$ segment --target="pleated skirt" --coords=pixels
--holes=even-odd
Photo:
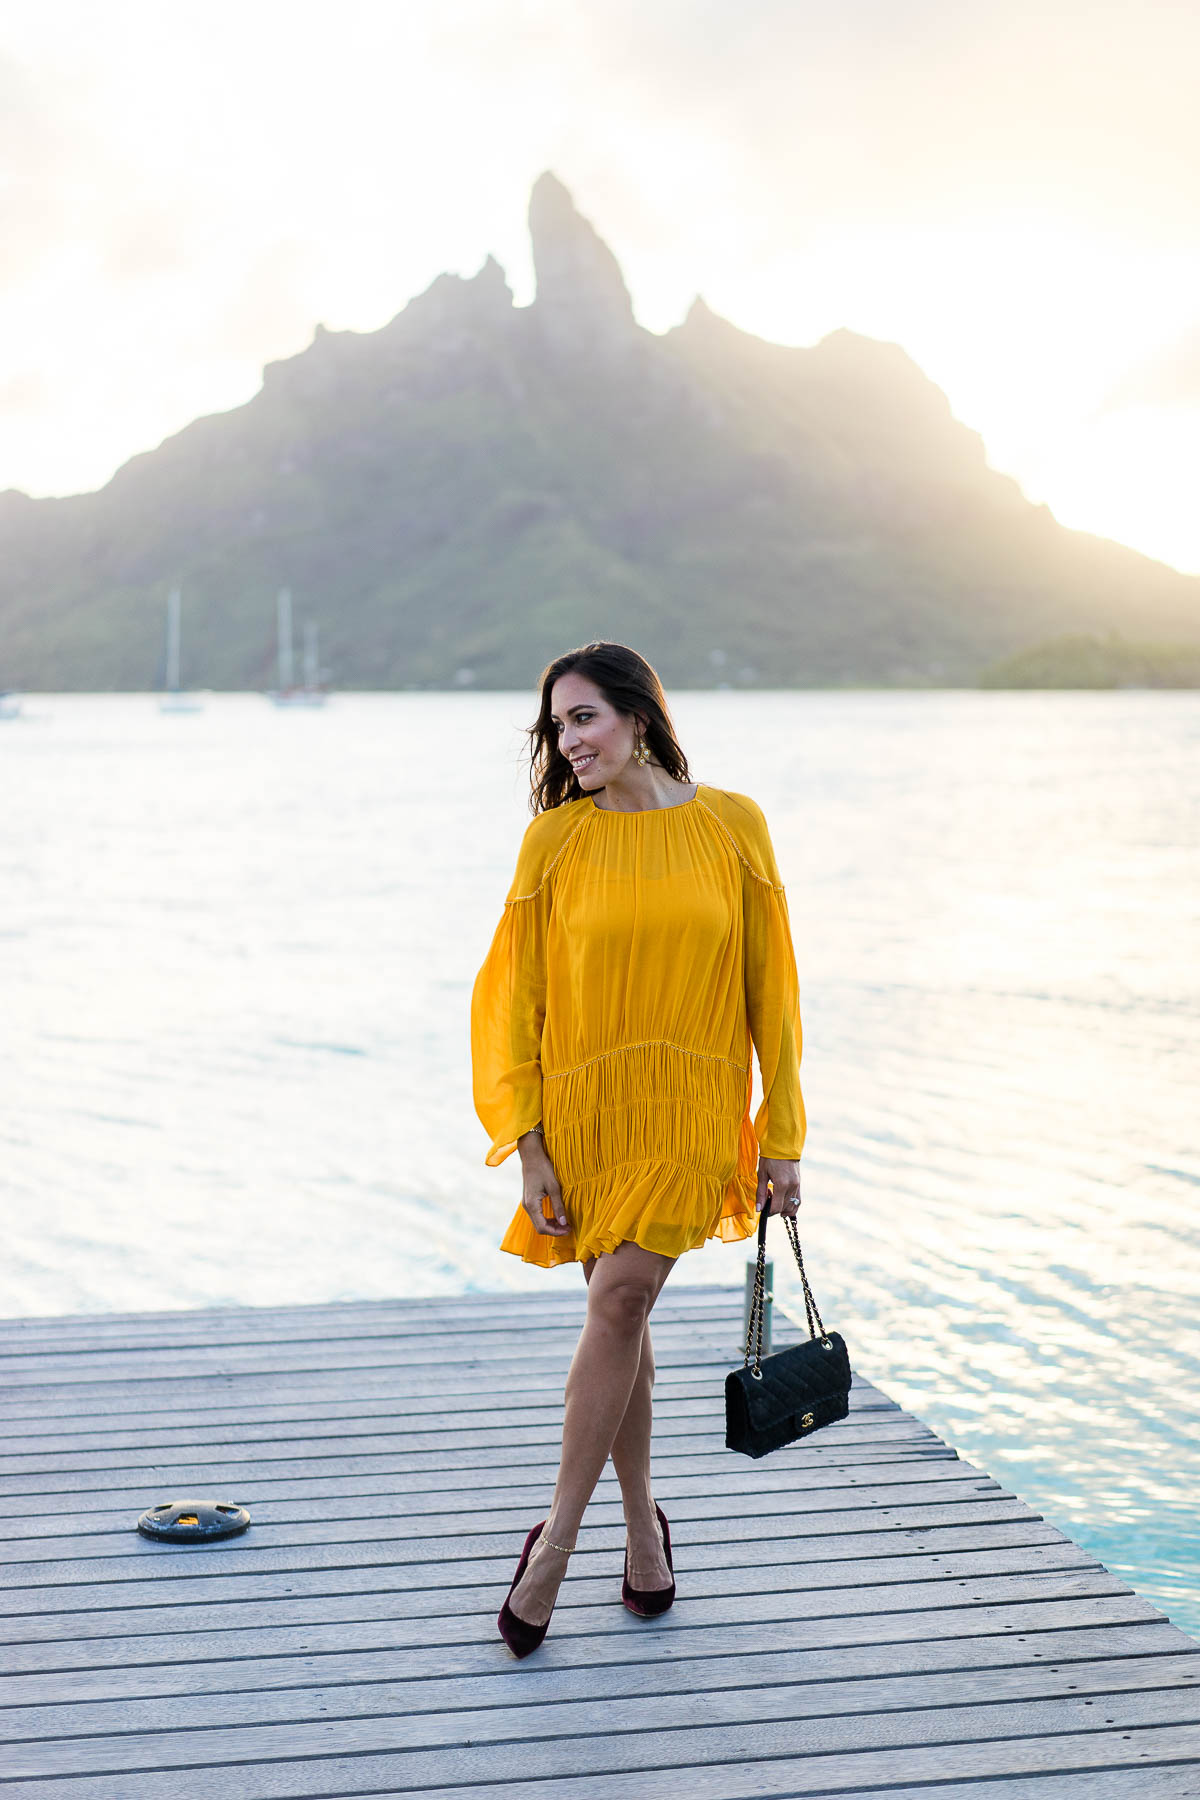
[[[757,1143],[750,1118],[751,1078],[750,1067],[660,1041],[628,1045],[590,1059],[563,1073],[543,1073],[543,1131],[547,1153],[560,1185],[571,1232],[561,1237],[538,1234],[523,1207],[518,1207],[500,1247],[532,1264],[548,1267],[611,1252],[626,1240],[673,1258],[714,1238],[735,1242],[756,1231]],[[554,1217],[548,1201],[543,1202],[544,1215]]]

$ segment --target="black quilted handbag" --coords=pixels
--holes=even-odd
[[[765,1252],[768,1206],[764,1204],[759,1221],[756,1275],[743,1366],[729,1372],[725,1379],[726,1447],[757,1458],[847,1416],[852,1378],[846,1344],[839,1333],[825,1331],[807,1280],[794,1217],[784,1219],[803,1285],[810,1339],[762,1359],[762,1343],[765,1308]]]

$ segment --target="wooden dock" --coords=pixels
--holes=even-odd
[[[656,1493],[672,1525],[680,1597],[660,1621],[636,1621],[619,1605],[623,1536],[615,1482],[604,1477],[543,1648],[523,1664],[512,1660],[493,1627],[526,1531],[546,1510],[559,1440],[561,1386],[584,1306],[568,1275],[544,1294],[0,1321],[4,1618],[0,1638],[0,1777],[15,1800],[366,1800],[367,1796],[433,1794],[444,1800],[694,1800],[887,1794],[888,1800],[1188,1800],[1200,1795],[1200,1644],[856,1372],[848,1419],[757,1463],[723,1449],[722,1376],[736,1358],[742,1297],[731,1289],[668,1287],[653,1317],[658,1359]],[[235,1499],[251,1509],[250,1531],[215,1544],[175,1547],[144,1540],[133,1527],[146,1506],[181,1497]],[[776,1315],[776,1345],[800,1334]]]

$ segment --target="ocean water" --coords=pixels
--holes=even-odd
[[[850,1343],[853,1365],[1200,1636],[1200,1452],[1196,1400],[1200,1360],[1200,1050],[1200,694],[724,693],[673,695],[676,723],[697,780],[753,794],[765,810],[788,891],[805,1022],[802,1240],[819,1306]],[[491,1170],[471,1100],[467,1030],[470,987],[500,913],[528,810],[521,738],[531,694],[338,695],[324,711],[280,712],[257,696],[211,696],[197,715],[161,715],[152,696],[33,696],[20,720],[0,723],[0,965],[4,1092],[0,1136],[6,1255],[0,1262],[0,1315],[20,1315],[408,1295],[578,1281],[578,1271],[534,1272],[495,1248],[520,1191],[516,1157]],[[675,1279],[741,1283],[747,1250],[714,1246],[688,1256]],[[784,1300],[798,1289],[776,1257]]]

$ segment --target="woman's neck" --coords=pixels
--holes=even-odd
[[[659,765],[650,764],[643,768],[636,768],[609,783],[592,796],[597,806],[602,810],[631,813],[647,810],[658,810],[683,803],[694,796],[698,783],[682,783],[671,776]]]

